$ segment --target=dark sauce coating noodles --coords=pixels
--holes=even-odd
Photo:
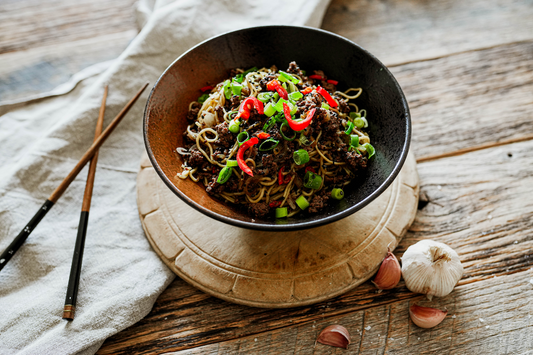
[[[206,87],[207,94],[190,104],[187,118],[190,123],[185,133],[184,146],[176,149],[184,158],[183,170],[177,177],[204,183],[207,193],[234,204],[244,206],[252,217],[274,216],[274,210],[286,207],[289,217],[305,209],[305,213],[318,213],[332,201],[332,190],[342,188],[360,176],[373,152],[368,135],[364,130],[368,125],[365,116],[365,110],[360,110],[353,101],[363,92],[361,88],[352,88],[343,93],[336,90],[337,81],[328,79],[322,71],[315,71],[313,75],[307,75],[292,61],[286,71],[294,81],[283,82],[277,67],[246,70],[238,69],[232,71],[230,80],[219,83],[214,88]],[[267,83],[276,78],[295,99],[291,100],[292,120],[304,119],[311,110],[315,109],[311,122],[305,129],[296,132],[289,128],[282,110],[267,117],[267,107],[277,103],[280,95],[267,89]],[[254,175],[249,175],[238,166],[229,167],[221,173],[230,160],[234,165],[239,147],[237,135],[246,140],[246,135],[246,131],[250,139],[257,138],[259,143],[252,145],[245,150],[243,160]],[[239,118],[240,127],[233,122],[243,101],[249,97],[259,98],[264,102],[265,114],[260,114],[256,107],[251,108],[248,119]],[[296,165],[295,151],[310,160],[304,164]],[[336,104],[328,105],[325,97],[319,86],[327,91]],[[228,172],[229,179],[222,183],[217,182],[218,176]],[[317,176],[314,187],[310,187],[306,176]],[[261,145],[267,138],[263,132],[268,133],[270,142]]]

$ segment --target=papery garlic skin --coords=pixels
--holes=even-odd
[[[407,288],[412,292],[426,294],[428,299],[431,300],[433,296],[442,297],[448,295],[453,289],[462,276],[464,271],[458,255],[454,250],[445,244],[430,240],[422,240],[408,248],[402,257],[402,274]]]
[[[394,255],[389,248],[387,254],[380,267],[377,273],[375,279],[371,282],[380,290],[378,291],[393,289],[399,283],[401,276],[401,268],[399,263],[397,259]]]

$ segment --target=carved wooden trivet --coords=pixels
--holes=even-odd
[[[308,230],[287,232],[271,232],[247,230],[226,224],[206,216],[189,206],[167,188],[150,164],[148,157],[144,153],[137,179],[137,202],[141,221],[147,237],[155,251],[170,268],[185,281],[211,295],[232,302],[250,306],[272,308],[294,307],[315,303],[340,295],[369,279],[377,270],[387,251],[387,247],[395,248],[413,221],[417,210],[419,183],[414,157],[409,155],[399,175],[387,190],[363,209],[339,221]]]

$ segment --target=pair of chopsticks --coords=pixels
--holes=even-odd
[[[149,84],[145,83],[141,88],[119,113],[102,133],[105,104],[108,90],[106,85],[97,123],[95,138],[93,143],[76,165],[44,203],[34,216],[0,256],[0,271],[1,271],[40,222],[57,201],[87,163],[90,159],[91,162],[84,196],[80,221],[71,270],[64,311],[63,318],[73,320],[77,294],[87,225],[95,173],[97,157],[97,151],[113,131]]]

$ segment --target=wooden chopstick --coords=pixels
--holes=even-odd
[[[88,174],[85,189],[77,235],[72,262],[62,318],[68,320],[73,320],[74,318],[79,284],[87,229],[95,176],[98,157],[98,152],[97,150],[90,161]],[[95,131],[94,141],[96,141],[102,132],[105,112],[106,100],[108,92],[108,86],[106,85],[104,90],[104,94]]]
[[[38,224],[63,193],[89,160],[92,158],[95,153],[113,131],[136,101],[148,85],[150,83],[146,83],[141,88],[119,113],[99,137],[86,152],[74,168],[54,191],[37,212],[30,221],[17,236],[4,252],[0,256],[0,272],[28,237],[31,232]]]

